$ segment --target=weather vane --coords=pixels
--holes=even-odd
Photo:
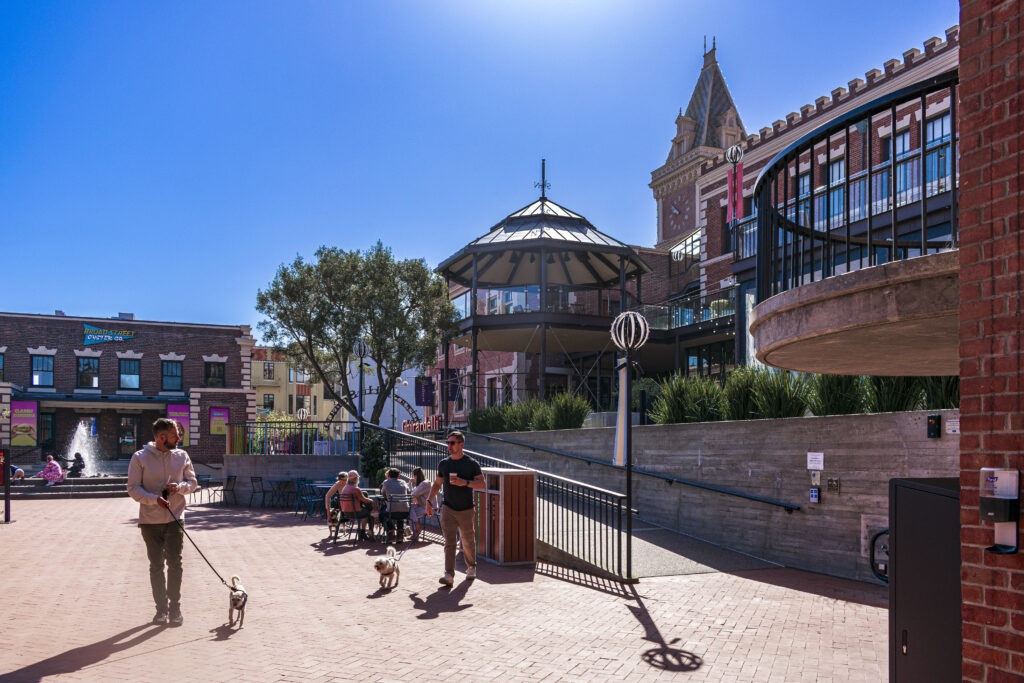
[[[542,180],[538,183],[534,182],[534,188],[541,188],[541,197],[542,199],[546,198],[546,189],[550,188],[551,184],[546,181],[546,160],[542,158]]]

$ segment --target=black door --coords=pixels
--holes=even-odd
[[[139,419],[139,415],[121,415],[119,423],[118,434],[119,451],[118,458],[130,458],[138,449]]]
[[[894,682],[926,682],[961,681],[961,615],[959,483],[957,479],[892,479],[890,483],[890,583],[890,678]]]

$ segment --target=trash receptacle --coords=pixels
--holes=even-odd
[[[475,491],[475,498],[477,521],[477,555],[500,565],[534,564],[536,557],[536,480],[535,472],[500,468],[482,468],[486,485],[485,489]]]

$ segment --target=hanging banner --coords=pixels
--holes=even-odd
[[[226,428],[229,420],[229,409],[225,408],[210,408],[210,429],[209,433],[212,435],[224,435],[228,432]]]
[[[631,412],[627,402],[628,366],[624,359],[620,359],[618,369],[618,402],[616,422],[615,444],[613,464],[625,467],[625,444],[626,420],[631,418]]]
[[[176,404],[172,405],[168,405],[166,417],[176,421],[183,427],[183,436],[180,447],[188,447],[190,444],[190,406],[187,404]]]
[[[415,380],[415,405],[419,407],[434,407],[434,386],[432,377],[417,377]]]
[[[38,418],[36,402],[11,401],[11,435],[10,446],[37,446],[37,422]]]

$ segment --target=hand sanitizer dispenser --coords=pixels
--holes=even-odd
[[[979,487],[979,510],[982,522],[993,522],[995,533],[995,544],[986,549],[987,553],[1008,554],[1017,552],[1019,509],[1019,470],[991,468],[982,468],[980,472]]]

